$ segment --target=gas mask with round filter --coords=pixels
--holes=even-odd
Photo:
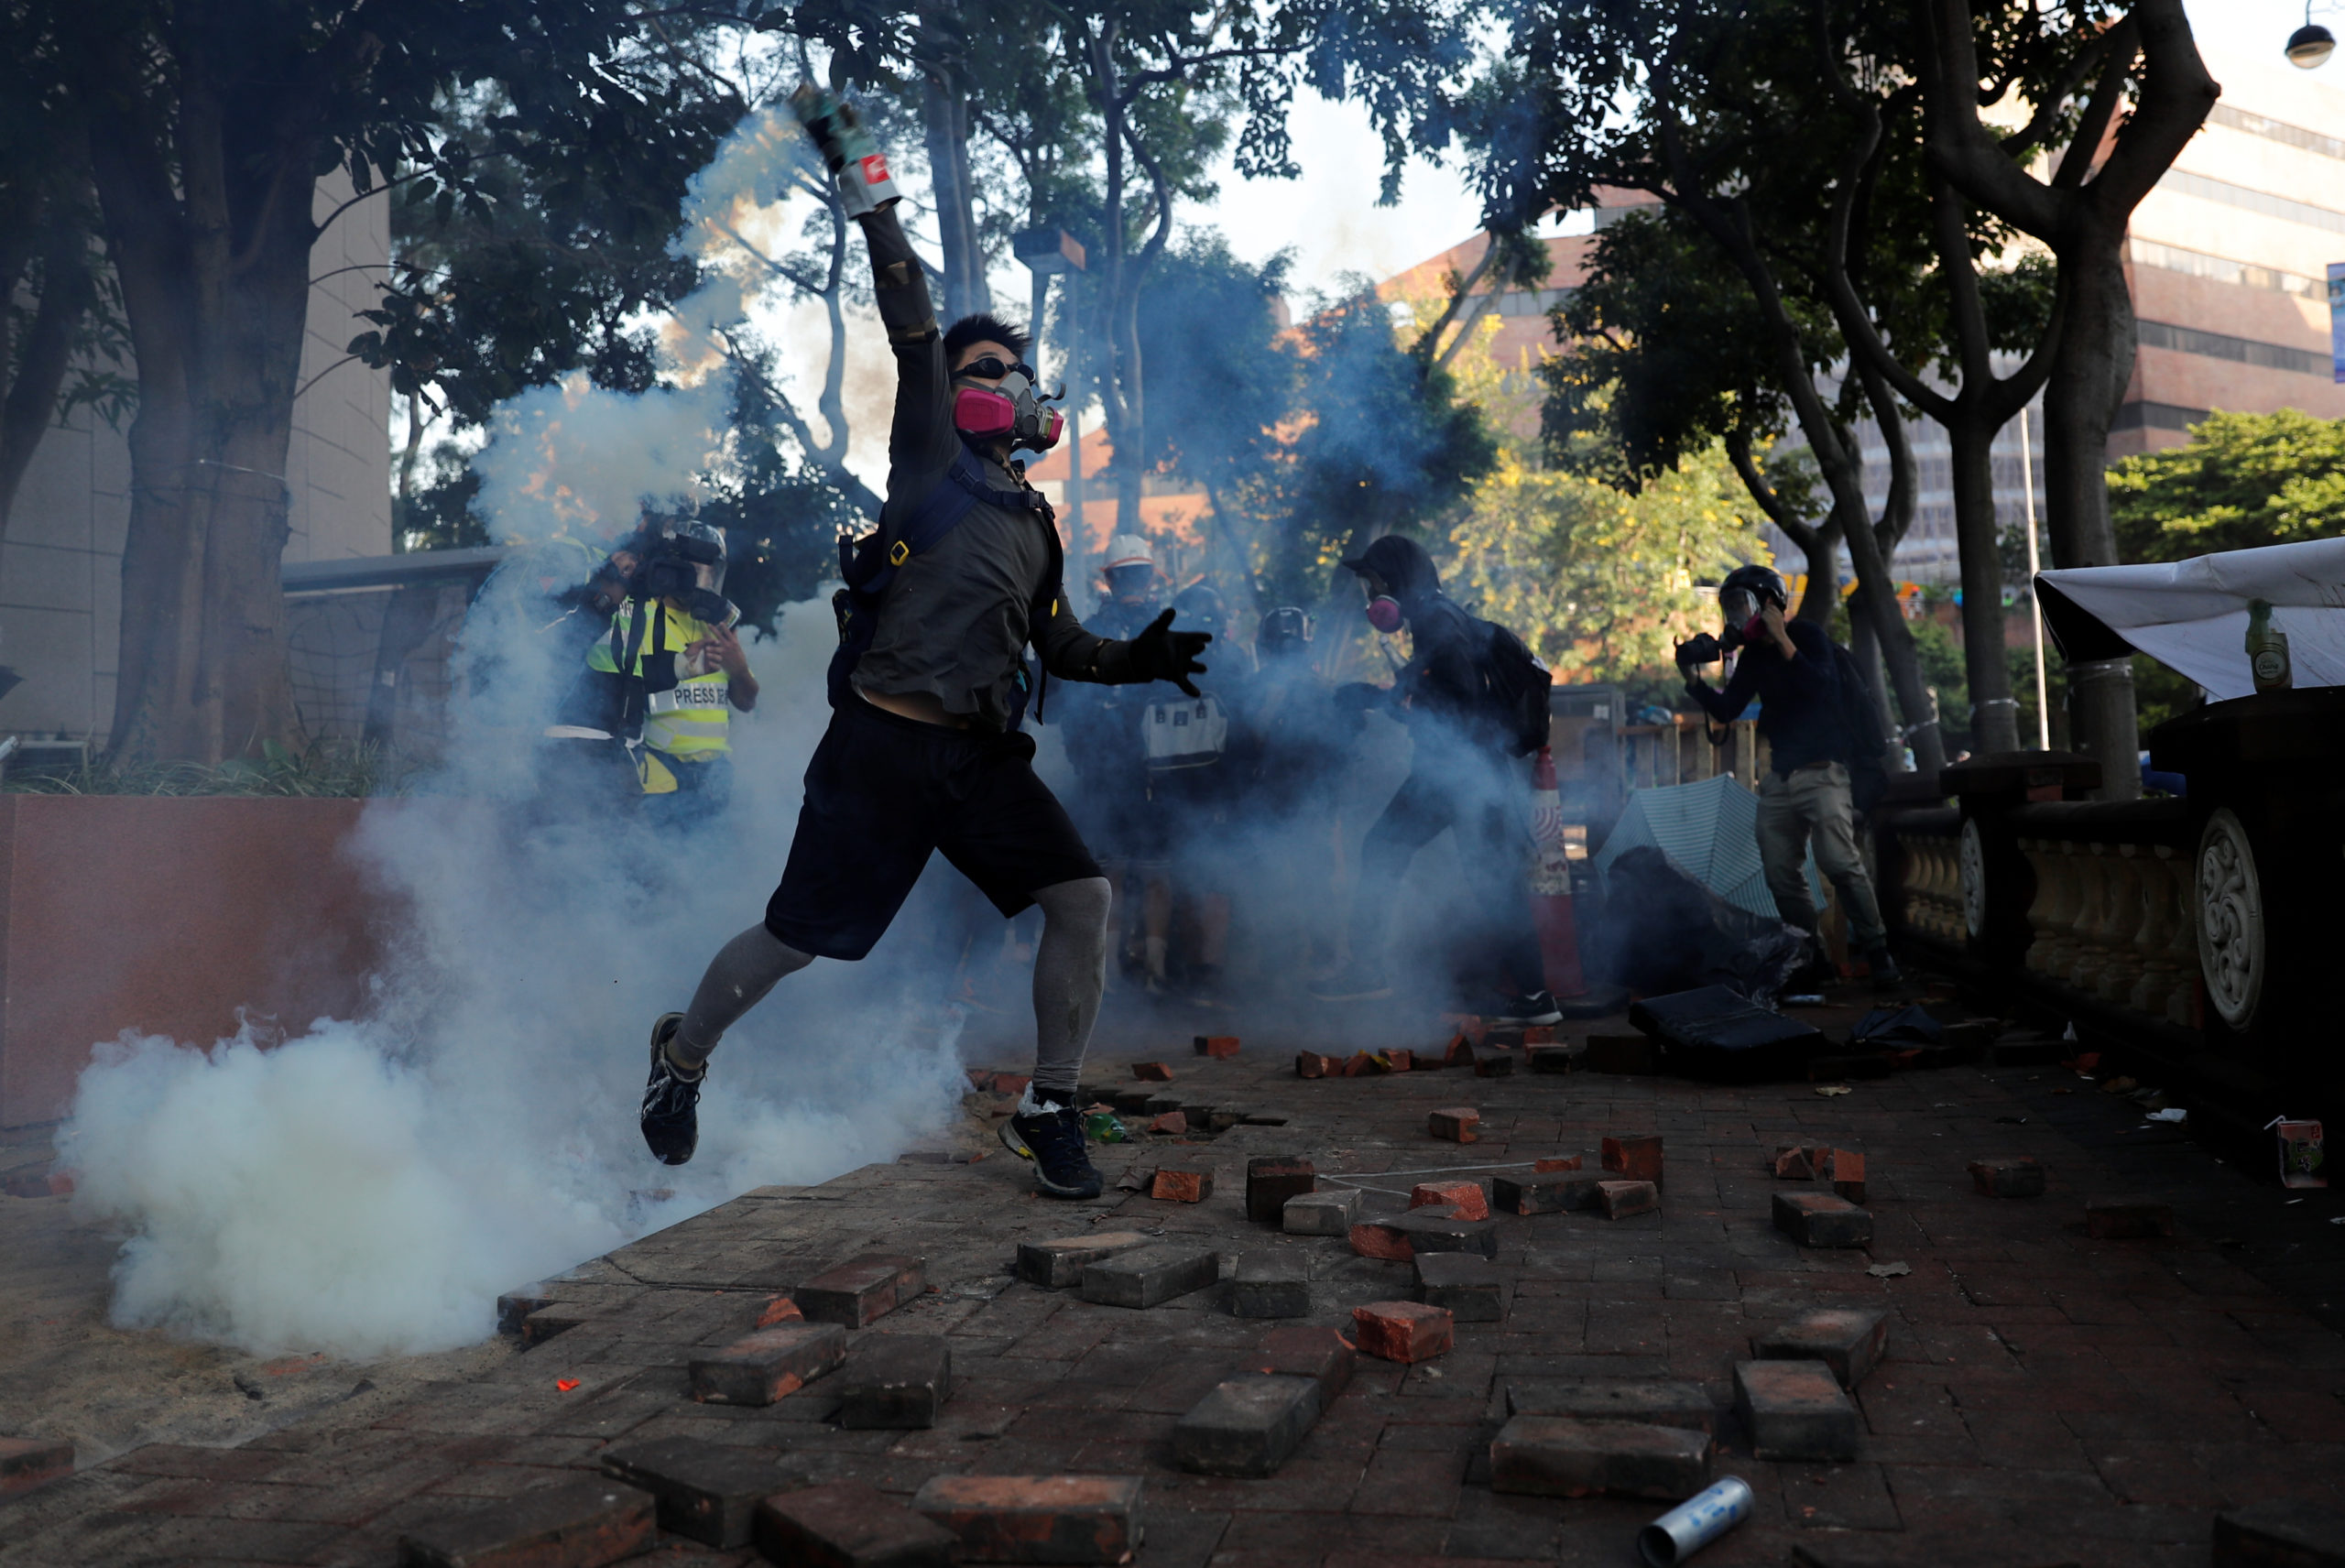
[[[1761,618],[1762,610],[1758,595],[1748,588],[1738,585],[1726,588],[1719,593],[1723,626],[1718,641],[1727,651],[1758,641],[1763,634]]]
[[[1033,366],[1021,362],[1010,364],[988,354],[963,366],[955,375],[954,417],[956,429],[966,440],[986,442],[1007,439],[1014,449],[1045,452],[1059,441],[1064,422],[1061,409],[1048,406],[1064,394],[1040,395],[1033,381]],[[984,376],[998,386],[962,380],[968,376]]]

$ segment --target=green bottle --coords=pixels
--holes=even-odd
[[[2270,602],[2258,598],[2250,601],[2248,626],[2245,637],[2245,649],[2251,661],[2254,688],[2260,693],[2289,690],[2293,683],[2286,634],[2274,626]]]

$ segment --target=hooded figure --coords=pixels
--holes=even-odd
[[[1412,724],[1430,719],[1454,727],[1471,739],[1496,739],[1486,705],[1479,658],[1482,632],[1477,621],[1444,593],[1436,566],[1422,546],[1405,536],[1387,535],[1373,541],[1358,557],[1342,563],[1359,576],[1370,594],[1369,619],[1382,632],[1406,626],[1412,636],[1412,657],[1397,677],[1388,698],[1395,716]]]

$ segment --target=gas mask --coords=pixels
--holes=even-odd
[[[1064,421],[1062,410],[1046,406],[1054,397],[1039,394],[1033,383],[1031,367],[1024,365],[1006,365],[990,355],[964,367],[962,374],[999,375],[999,385],[957,384],[954,402],[954,427],[968,440],[987,442],[1007,438],[1014,448],[1038,452],[1048,451],[1060,438]]]
[[[1728,650],[1758,641],[1761,635],[1761,607],[1757,595],[1749,589],[1738,586],[1726,589],[1719,594],[1723,625],[1719,638],[1720,645]]]
[[[1399,601],[1389,595],[1376,595],[1366,605],[1366,617],[1372,627],[1380,634],[1391,635],[1401,630],[1404,618]]]

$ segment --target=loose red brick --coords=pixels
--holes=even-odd
[[[1275,1474],[1308,1433],[1322,1411],[1320,1393],[1315,1381],[1303,1376],[1239,1376],[1222,1382],[1187,1412],[1174,1428],[1172,1449],[1174,1464],[1185,1471],[1214,1475],[1266,1477]]]
[[[1392,1225],[1389,1219],[1364,1221],[1354,1225],[1349,1228],[1348,1238],[1355,1255],[1381,1260],[1408,1261],[1413,1257],[1413,1247],[1406,1233]]]
[[[1429,1359],[1451,1350],[1454,1341],[1454,1315],[1449,1310],[1412,1301],[1382,1301],[1354,1308],[1353,1315],[1358,1348],[1364,1354],[1402,1363],[1414,1363]]]
[[[500,1295],[496,1303],[498,1333],[516,1336],[523,1333],[524,1325],[530,1315],[554,1304],[556,1300],[549,1286],[542,1282],[533,1282],[516,1290]]]
[[[1773,1225],[1803,1247],[1825,1248],[1863,1247],[1871,1243],[1874,1227],[1871,1214],[1834,1194],[1818,1192],[1774,1192],[1772,1203]]]
[[[1316,1380],[1321,1389],[1322,1410],[1328,1409],[1347,1384],[1357,1361],[1357,1350],[1335,1328],[1290,1326],[1275,1329],[1264,1334],[1254,1351],[1238,1365],[1237,1371],[1309,1377]]]
[[[1295,1065],[1296,1076],[1303,1078],[1323,1078],[1340,1072],[1338,1064],[1333,1057],[1311,1051],[1302,1051],[1297,1054]]]
[[[1434,1138],[1463,1144],[1479,1141],[1478,1128],[1480,1116],[1478,1110],[1471,1107],[1447,1107],[1431,1111],[1428,1123],[1428,1131]]]
[[[659,1528],[727,1551],[747,1546],[752,1539],[754,1514],[759,1502],[791,1479],[779,1466],[773,1453],[717,1444],[689,1437],[676,1437],[608,1450],[600,1456],[604,1469],[616,1481],[649,1493],[656,1499]]]
[[[1820,1360],[1829,1367],[1843,1388],[1854,1389],[1878,1361],[1885,1345],[1888,1321],[1887,1312],[1871,1309],[1815,1309],[1800,1313],[1752,1343],[1756,1357],[1764,1360]]]
[[[1856,1458],[1863,1421],[1829,1367],[1820,1360],[1783,1359],[1738,1362],[1734,1370],[1737,1405],[1757,1458],[1781,1460],[1844,1460]]]
[[[1449,1208],[1456,1218],[1474,1220],[1489,1218],[1489,1209],[1485,1191],[1478,1182],[1462,1181],[1433,1184],[1420,1183],[1412,1190],[1409,1205],[1412,1210],[1431,1205]]]
[[[1816,1173],[1810,1151],[1805,1146],[1780,1146],[1772,1159],[1772,1173],[1778,1180],[1811,1181]]]
[[[0,1438],[0,1497],[17,1495],[73,1473],[75,1447],[71,1440],[38,1438]]]
[[[1534,1173],[1543,1173],[1580,1171],[1583,1167],[1583,1156],[1576,1155],[1569,1157],[1547,1158],[1534,1160],[1533,1167]]]
[[[803,1314],[792,1298],[787,1295],[778,1295],[770,1298],[761,1310],[753,1327],[762,1329],[786,1323],[804,1322]]]
[[[1125,1562],[1140,1545],[1139,1507],[1143,1485],[1140,1476],[1060,1475],[938,1475],[922,1485],[913,1500],[913,1508],[957,1537],[963,1561],[1112,1565]]]
[[[509,1500],[470,1509],[418,1527],[400,1536],[398,1546],[405,1568],[598,1568],[649,1549],[655,1537],[655,1502],[651,1494],[603,1479],[525,1493]]]
[[[1500,1212],[1524,1215],[1585,1209],[1598,1206],[1602,1200],[1597,1190],[1599,1179],[1596,1173],[1568,1168],[1526,1178],[1497,1176],[1491,1180],[1492,1205]]]
[[[1395,1073],[1412,1072],[1415,1065],[1414,1055],[1410,1050],[1392,1048],[1380,1052],[1388,1071]]]
[[[798,1489],[766,1498],[756,1511],[755,1536],[759,1550],[770,1563],[808,1564],[812,1568],[947,1568],[956,1538],[942,1525],[893,1501],[865,1483],[846,1482]]]
[[[1188,1119],[1184,1112],[1176,1110],[1156,1116],[1148,1125],[1148,1130],[1154,1133],[1178,1135],[1187,1132],[1189,1126]]]
[[[1830,1181],[1836,1193],[1853,1203],[1862,1204],[1866,1198],[1866,1165],[1864,1154],[1849,1150],[1836,1149],[1831,1152],[1828,1170]]]
[[[791,1294],[807,1322],[835,1323],[850,1328],[862,1328],[923,1293],[925,1289],[924,1259],[893,1255],[875,1254],[854,1258],[802,1284]]]
[[[972,1067],[964,1069],[973,1090],[983,1092],[989,1090],[991,1079],[993,1075],[991,1070]]]
[[[2102,1200],[2087,1203],[2088,1233],[2097,1239],[2138,1239],[2172,1236],[2175,1229],[2171,1205],[2134,1200]]]
[[[1138,1231],[1119,1231],[1040,1241],[1020,1242],[1015,1265],[1018,1277],[1031,1284],[1053,1290],[1079,1286],[1084,1268],[1119,1253],[1151,1246],[1152,1238]]]
[[[1565,1074],[1577,1070],[1586,1052],[1585,1045],[1571,1043],[1537,1043],[1525,1046],[1525,1061],[1528,1071],[1534,1074]]]
[[[1356,1077],[1374,1071],[1372,1058],[1365,1051],[1356,1052],[1345,1062],[1341,1069],[1342,1075],[1346,1077]]]
[[[1474,1053],[1473,1063],[1475,1075],[1483,1078],[1511,1077],[1515,1065],[1515,1056],[1504,1051],[1482,1050]]]
[[[1265,1156],[1249,1159],[1247,1171],[1246,1206],[1249,1219],[1259,1223],[1282,1224],[1285,1205],[1290,1199],[1316,1192],[1315,1167],[1311,1160],[1292,1156]]]
[[[1997,1197],[2016,1198],[2042,1196],[2045,1189],[2045,1171],[2040,1161],[2031,1156],[2020,1158],[1972,1162],[1968,1168],[1979,1192]]]
[[[1171,1082],[1174,1075],[1169,1065],[1160,1062],[1141,1062],[1132,1064],[1131,1069],[1134,1079],[1148,1082]]]
[[[845,1355],[845,1329],[835,1323],[785,1324],[756,1333],[688,1364],[693,1398],[700,1402],[753,1406],[770,1405],[838,1366]]]
[[[991,1088],[994,1093],[1009,1095],[1022,1095],[1031,1083],[1031,1076],[998,1071],[991,1077]]]
[[[1592,1421],[1542,1415],[1517,1415],[1508,1421],[1491,1443],[1491,1489],[1502,1494],[1575,1497],[1603,1495],[1674,1501],[1693,1495],[1710,1484],[1713,1441],[1706,1432],[1619,1421]]]
[[[1601,1162],[1603,1169],[1631,1181],[1650,1181],[1657,1187],[1663,1186],[1663,1140],[1658,1133],[1631,1133],[1603,1138],[1601,1144]]]
[[[1215,1058],[1229,1058],[1237,1056],[1240,1050],[1240,1038],[1233,1036],[1200,1036],[1194,1037],[1194,1047],[1196,1054]]]
[[[1210,1197],[1213,1192],[1213,1175],[1210,1170],[1188,1170],[1159,1169],[1149,1190],[1151,1197],[1159,1200],[1194,1203]]]
[[[1653,1182],[1644,1181],[1605,1181],[1596,1184],[1600,1203],[1607,1218],[1614,1220],[1659,1210],[1659,1191]]]
[[[1474,1041],[1467,1033],[1459,1032],[1452,1037],[1442,1056],[1442,1065],[1452,1068],[1470,1067],[1474,1060]]]
[[[1444,1014],[1441,1018],[1443,1025],[1451,1029],[1454,1033],[1466,1039],[1472,1044],[1480,1044],[1489,1032],[1487,1020],[1478,1015],[1456,1014]]]

